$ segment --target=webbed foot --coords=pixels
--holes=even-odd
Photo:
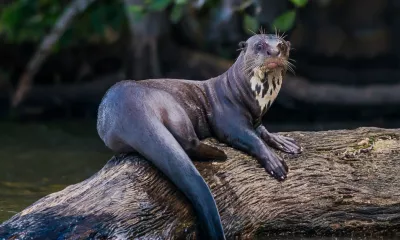
[[[276,154],[271,150],[267,148],[266,154],[267,155],[259,160],[259,161],[263,167],[266,171],[268,173],[277,180],[279,181],[283,181],[287,178],[287,174],[289,170],[288,166],[287,165],[283,159],[282,159]]]
[[[292,138],[284,136],[277,134],[268,133],[264,138],[264,140],[269,146],[286,153],[293,154],[300,154],[303,150],[301,146],[297,144],[295,140]]]

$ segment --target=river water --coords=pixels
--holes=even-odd
[[[97,135],[94,122],[68,122],[44,124],[26,124],[0,123],[0,222],[2,222],[42,197],[50,193],[61,190],[67,186],[81,181],[87,178],[100,169],[111,157],[112,153],[106,149]]]

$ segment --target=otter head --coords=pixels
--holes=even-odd
[[[241,56],[238,60],[246,81],[249,81],[253,96],[257,102],[261,111],[258,117],[262,116],[275,100],[280,90],[285,73],[287,69],[292,70],[292,65],[289,61],[290,43],[277,35],[259,34],[251,37],[245,42],[241,42],[239,45],[242,49]]]
[[[242,53],[244,58],[244,69],[247,73],[251,73],[255,71],[265,73],[273,71],[285,71],[289,68],[291,71],[291,64],[289,61],[289,55],[291,46],[289,41],[285,41],[283,38],[273,34],[258,34],[251,37],[246,41],[240,42],[238,46],[242,49]]]

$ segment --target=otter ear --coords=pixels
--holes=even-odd
[[[286,43],[288,47],[289,51],[291,47],[291,45],[290,41],[286,41]]]
[[[240,41],[238,45],[241,50],[245,50],[246,49],[248,44],[246,43],[248,42],[242,41],[241,42]]]
[[[287,47],[286,50],[287,48],[286,52],[287,50],[287,54],[288,56],[291,50],[291,45],[290,41],[285,41]]]

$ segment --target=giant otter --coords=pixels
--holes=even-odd
[[[225,152],[199,141],[208,137],[214,137],[220,141],[254,156],[270,175],[280,181],[286,178],[288,170],[287,164],[272,151],[270,147],[292,154],[300,153],[301,149],[293,139],[268,132],[261,122],[261,118],[271,106],[279,91],[286,72],[290,65],[289,61],[290,43],[277,35],[257,34],[240,43],[241,51],[236,61],[227,71],[216,77],[203,81],[196,81],[177,79],[152,79],[140,81],[123,80],[117,83],[107,91],[99,106],[97,128],[99,135],[107,147],[118,153],[137,152],[153,163],[161,171],[184,193],[194,206],[205,239],[225,239],[222,225],[216,204],[208,186],[190,159],[207,160],[226,160]]]

